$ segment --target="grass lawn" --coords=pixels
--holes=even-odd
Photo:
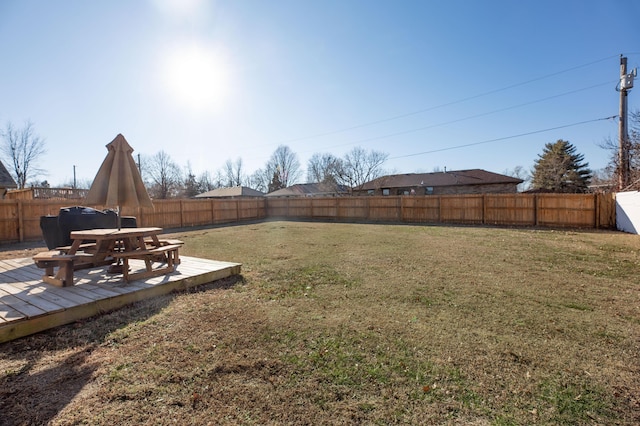
[[[461,227],[280,222],[263,223],[176,233],[185,242],[184,255],[243,263],[243,276],[203,286],[196,291],[152,299],[99,317],[0,345],[0,424],[107,424],[461,424],[484,425],[567,424],[639,424],[640,416],[640,237],[621,233]]]

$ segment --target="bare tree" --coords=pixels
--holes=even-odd
[[[519,179],[523,180],[523,183],[518,185],[518,190],[521,191],[525,188],[528,187],[531,176],[527,172],[524,167],[520,166],[516,166],[511,170],[508,169],[504,171],[504,175],[513,177]]]
[[[625,190],[640,190],[640,109],[629,113],[630,117],[629,121],[630,125],[629,138],[625,141],[626,145],[626,150],[629,156],[629,179],[630,185],[626,188],[621,188]],[[609,151],[610,159],[600,178],[604,179],[597,182],[602,186],[608,186],[614,189],[617,185],[617,177],[620,172],[619,141],[608,138],[600,144],[601,148]]]
[[[273,153],[264,170],[265,176],[269,176],[269,181],[271,181],[274,175],[277,175],[280,187],[285,188],[297,182],[301,174],[300,165],[297,155],[286,145],[280,145]]]
[[[28,120],[22,129],[16,129],[11,123],[7,123],[5,127],[0,133],[3,140],[1,148],[2,152],[8,161],[10,171],[20,189],[25,188],[29,179],[34,179],[40,175],[44,174],[44,170],[37,167],[37,162],[46,152],[44,139],[35,134],[33,124]]]
[[[143,171],[145,179],[148,183],[147,187],[152,198],[159,199],[165,199],[177,196],[180,188],[181,178],[181,172],[179,166],[171,160],[170,156],[164,151],[160,151],[152,157],[147,160]]]
[[[225,177],[222,171],[218,169],[213,177],[212,183],[214,187],[214,189],[217,188],[221,188],[225,187]]]
[[[88,189],[92,186],[93,179],[87,178],[77,178],[74,183],[73,177],[64,181],[60,186],[68,188],[83,189]],[[38,184],[39,187],[44,185]],[[43,183],[47,181],[41,182]]]
[[[227,183],[227,187],[242,186],[246,180],[243,170],[243,163],[242,158],[238,157],[235,163],[230,159],[227,160],[225,164],[224,171]]]
[[[341,160],[330,153],[321,154],[316,153],[308,160],[307,173],[307,181],[311,183],[318,183],[322,182],[335,184],[338,179],[339,172],[341,165]]]
[[[618,184],[617,177],[612,169],[607,167],[593,171],[593,175],[589,186],[590,192],[608,193],[614,190]]]
[[[609,152],[609,161],[603,170],[595,176],[595,184],[602,188],[608,188],[613,191],[618,185],[619,161],[619,148],[618,141],[608,138],[598,145],[603,149]],[[633,182],[633,167],[631,167],[630,174]],[[633,164],[631,160],[629,164]]]
[[[352,189],[361,189],[365,183],[382,176],[384,173],[382,166],[388,157],[389,154],[373,150],[367,151],[361,147],[357,147],[347,153],[342,161],[338,176],[339,182],[347,186]]]
[[[263,192],[267,193],[270,181],[273,176],[268,176],[264,169],[257,169],[254,173],[247,177],[246,185],[250,188]]]
[[[205,171],[200,174],[197,179],[198,189],[199,187],[199,193],[210,191],[219,187],[215,185],[214,181],[208,171]]]

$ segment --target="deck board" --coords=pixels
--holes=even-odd
[[[27,290],[26,295],[37,295],[41,298],[57,305],[63,308],[69,308],[73,307],[79,303],[65,296],[67,294],[57,294],[54,290],[46,288],[43,282],[41,285],[33,285]],[[8,286],[17,286],[14,284],[9,284]],[[0,287],[7,288],[4,285]]]
[[[2,286],[4,291],[9,294],[14,296],[19,299],[26,302],[45,312],[56,312],[62,310],[63,307],[49,300],[41,294],[43,292],[32,291],[32,288],[21,288],[13,284],[12,284]]]
[[[35,266],[31,258],[0,260],[0,343],[93,316],[99,313],[118,308],[140,300],[203,284],[241,273],[241,264],[181,256],[181,263],[173,273],[126,283],[122,280],[122,274],[109,274],[106,266],[74,271],[75,285],[70,287],[58,287],[42,282],[43,270]],[[145,267],[143,261],[131,260],[130,265],[132,272]]]

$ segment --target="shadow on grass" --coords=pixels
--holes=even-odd
[[[16,372],[5,372],[0,380],[0,411],[2,415],[1,423],[5,425],[46,424],[75,397],[90,379],[97,368],[96,364],[88,363],[87,359],[95,346],[76,350],[53,366],[35,372],[31,372],[36,366],[36,361],[32,359]]]
[[[245,281],[241,274],[198,286],[182,292],[177,292],[131,304],[120,309],[9,342],[0,345],[0,425],[7,426],[30,424],[47,424],[92,380],[95,372],[100,366],[99,361],[92,361],[91,356],[94,351],[102,346],[113,332],[130,324],[147,320],[169,305],[174,298],[184,292],[202,292],[214,290],[227,290]]]

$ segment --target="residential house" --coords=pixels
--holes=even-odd
[[[3,199],[8,189],[13,189],[17,188],[17,185],[13,178],[0,160],[0,199]]]
[[[401,174],[381,177],[366,183],[360,188],[353,190],[354,195],[434,195],[457,194],[502,193],[516,193],[518,185],[524,180],[479,169],[470,170],[446,171],[442,172]]]
[[[274,191],[265,195],[268,197],[277,197],[281,198],[300,197],[332,197],[348,195],[349,191],[348,187],[343,185],[338,185],[330,183],[309,183],[305,184],[296,184],[289,187]]]
[[[263,192],[259,191],[243,186],[235,186],[237,187],[220,188],[196,195],[195,198],[251,198],[262,197],[265,195]]]

